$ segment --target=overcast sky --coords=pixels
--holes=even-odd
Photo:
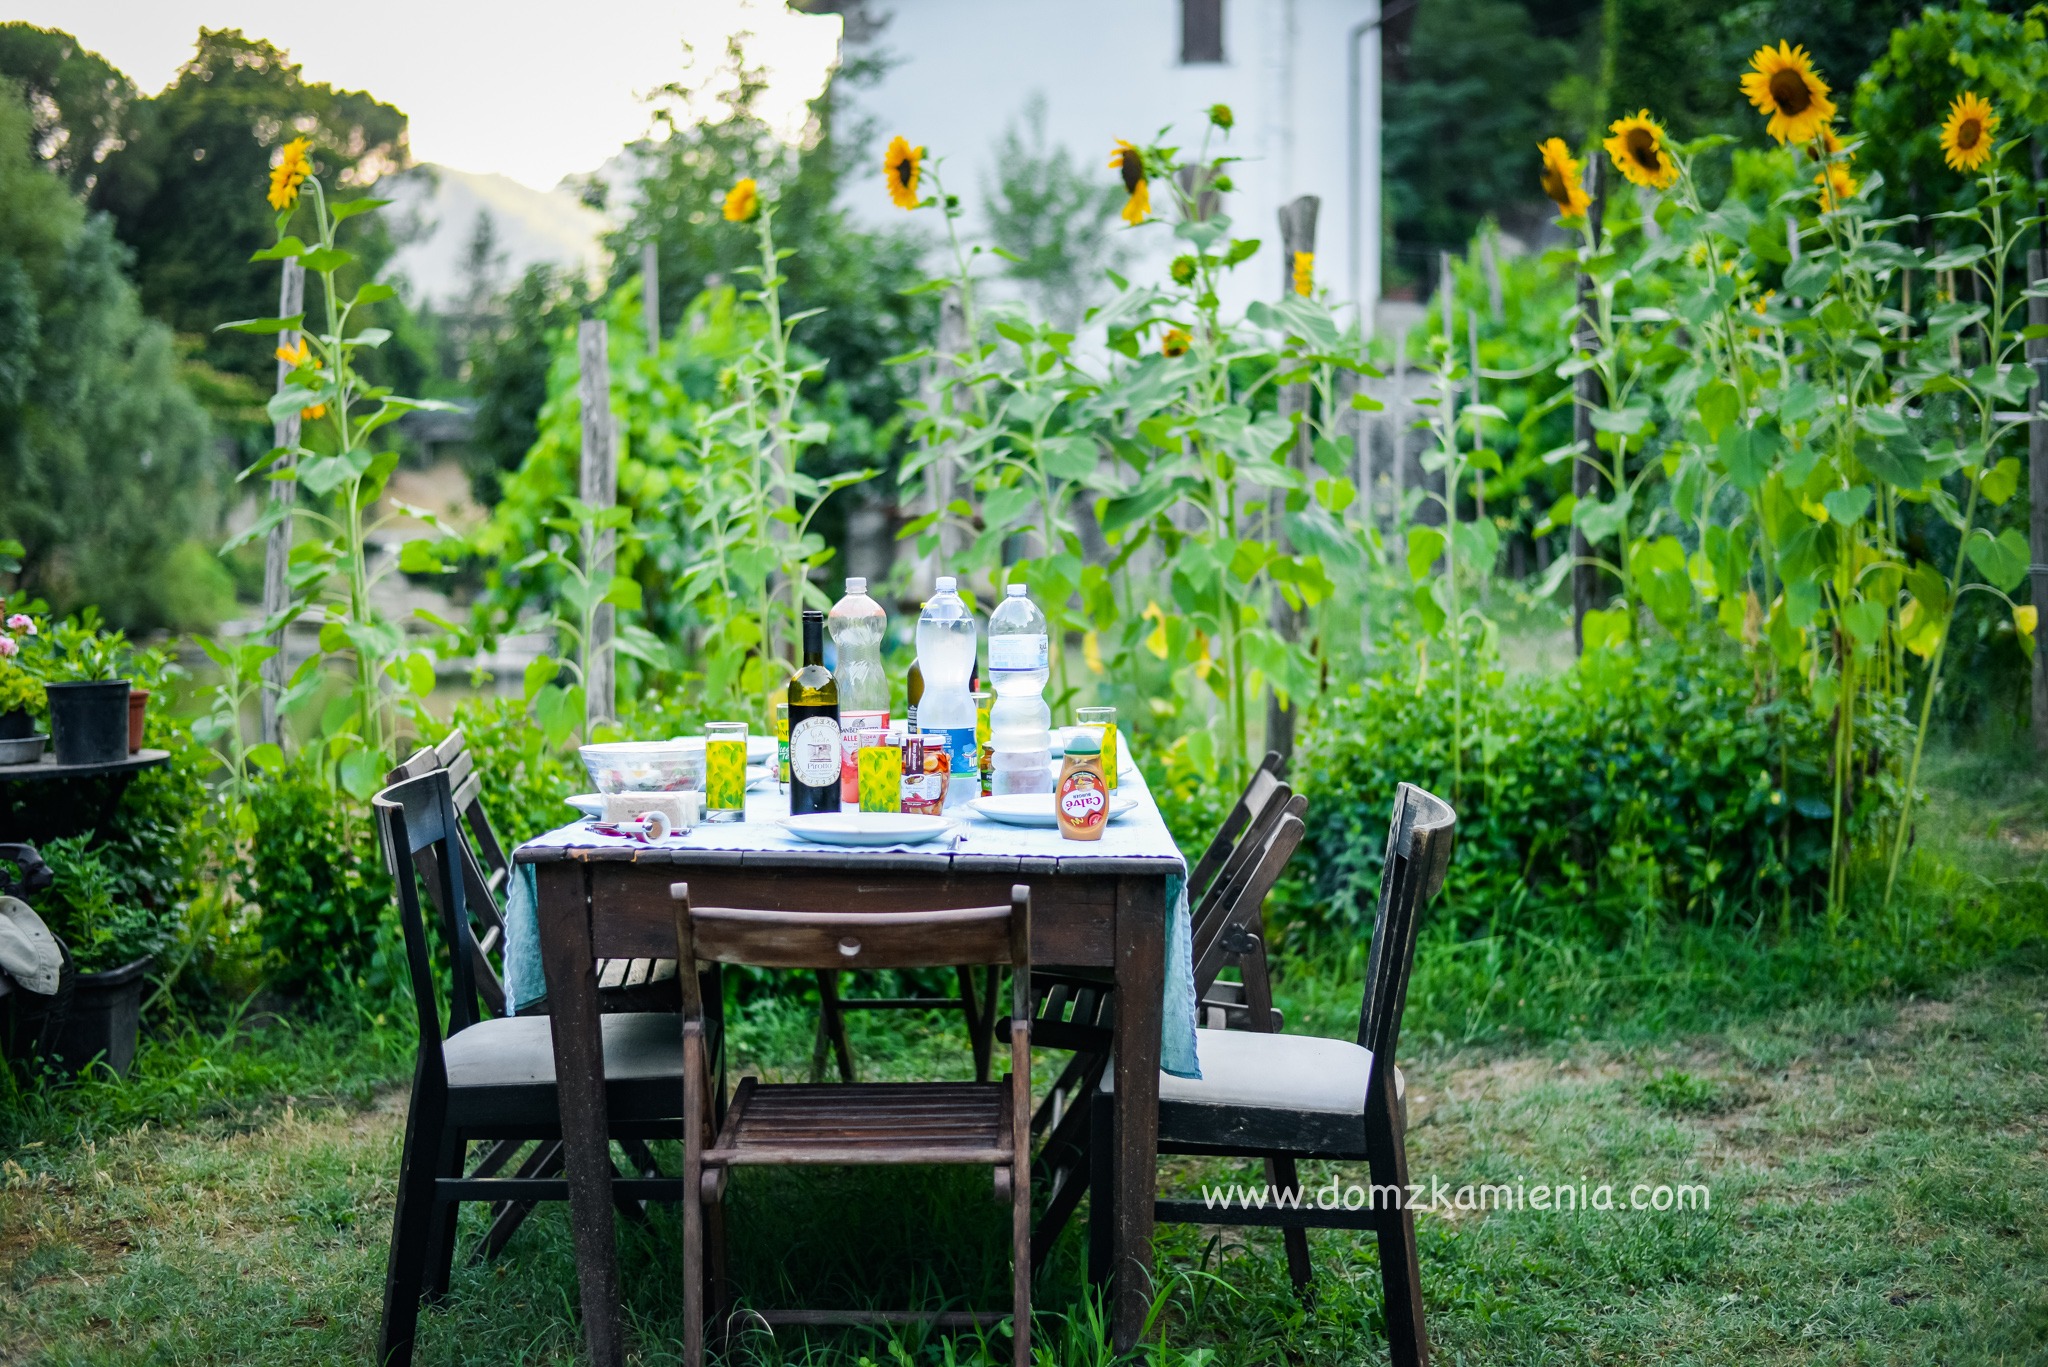
[[[646,93],[686,75],[686,42],[702,61],[716,61],[730,32],[750,30],[752,58],[771,71],[770,118],[786,126],[800,120],[803,103],[818,91],[837,47],[838,18],[790,13],[779,0],[502,0],[490,5],[442,0],[360,0],[320,7],[252,0],[0,0],[0,17],[69,31],[154,95],[191,55],[199,28],[237,28],[286,48],[309,81],[367,91],[409,114],[413,157],[478,172],[499,172],[538,189],[552,188],[564,175],[591,170],[649,128]]]

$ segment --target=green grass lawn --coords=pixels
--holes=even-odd
[[[1708,1212],[1449,1212],[1419,1221],[1429,1326],[1446,1362],[2021,1363],[2048,1359],[2048,975],[2006,970],[1966,979],[1943,997],[1788,1009],[1710,1033],[1643,1042],[1569,1041],[1531,1049],[1429,1051],[1410,1067],[1415,1175],[1451,1188],[1478,1183],[1706,1183]],[[291,1097],[166,1128],[143,1126],[82,1144],[19,1148],[5,1163],[0,1209],[0,1362],[360,1362],[374,1339],[404,1093],[387,1088],[367,1097]],[[796,1179],[736,1184],[735,1259],[743,1286],[769,1299],[792,1285],[812,1299],[886,1295],[912,1285],[935,1300],[977,1292],[1000,1304],[1003,1217],[979,1177],[864,1179],[850,1192]],[[1176,1227],[1161,1233],[1167,1362],[1340,1364],[1376,1359],[1377,1273],[1370,1239],[1312,1235],[1322,1294],[1312,1314],[1291,1299],[1273,1235]],[[538,1214],[498,1265],[461,1271],[451,1302],[423,1322],[423,1362],[567,1362],[576,1358],[575,1281],[559,1207]],[[624,1274],[641,1362],[676,1356],[677,1225],[659,1217],[647,1233],[626,1233]],[[970,1362],[975,1344],[850,1334],[806,1342],[742,1332],[729,1362]],[[1039,1293],[1049,1313],[1039,1332],[1062,1365],[1102,1358],[1077,1291],[1078,1237]],[[951,1034],[934,1022],[914,1052],[953,1053]],[[1161,1182],[1190,1189],[1207,1173],[1176,1163]]]
[[[2048,855],[2043,784],[2007,767],[1945,755],[1904,894],[1889,912],[1862,886],[1856,916],[1782,935],[1750,926],[1679,930],[1605,949],[1530,941],[1423,947],[1405,1040],[1414,1176],[1451,1199],[1419,1222],[1424,1294],[1441,1361],[1482,1363],[2048,1363]],[[0,1363],[364,1362],[374,1342],[412,1042],[401,1019],[310,1023],[267,1016],[156,1035],[130,1079],[0,1100]],[[742,1174],[732,1185],[734,1273],[756,1303],[1004,1303],[1005,1221],[982,1172],[861,1175]],[[1274,1234],[1179,1227],[1160,1232],[1163,1310],[1142,1362],[1312,1366],[1381,1361],[1376,1253],[1369,1237],[1312,1234],[1319,1298],[1309,1311],[1291,1297]],[[421,1362],[568,1363],[578,1359],[575,1274],[562,1207],[538,1213],[496,1265],[459,1268],[450,1300],[422,1320]],[[660,1211],[645,1230],[622,1230],[623,1272],[636,1360],[657,1365],[679,1357],[679,1224]],[[969,1364],[983,1353],[974,1340],[855,1333],[773,1336],[739,1320],[726,1363]],[[866,1076],[963,1076],[968,1064],[956,1026],[892,1014],[852,1018]],[[1040,1360],[1068,1367],[1109,1360],[1081,1281],[1078,1225],[1038,1288]],[[1349,1035],[1357,1008],[1356,954],[1328,945],[1281,966],[1289,1028]],[[813,1015],[801,1000],[762,998],[734,1026],[739,1063],[778,1076],[808,1070]],[[1460,1187],[1612,1185],[1616,1210],[1458,1209]],[[1627,1210],[1634,1184],[1706,1186],[1706,1210]],[[1228,1171],[1178,1160],[1162,1168],[1162,1187],[1191,1194]],[[1312,1190],[1362,1173],[1307,1171]]]

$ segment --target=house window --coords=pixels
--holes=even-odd
[[[1225,60],[1223,41],[1223,0],[1181,0],[1181,19],[1182,29],[1181,64],[1206,64],[1221,63]]]

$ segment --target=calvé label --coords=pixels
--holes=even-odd
[[[1074,786],[1060,796],[1061,809],[1069,821],[1077,825],[1090,826],[1100,823],[1106,817],[1107,805],[1106,795],[1101,788]]]

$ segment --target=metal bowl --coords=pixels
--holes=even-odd
[[[6,766],[36,763],[40,762],[48,737],[42,733],[27,737],[0,741],[0,766]]]
[[[619,742],[583,745],[579,752],[594,788],[601,794],[634,792],[687,791],[702,789],[704,769],[704,750],[702,740],[694,742]]]

